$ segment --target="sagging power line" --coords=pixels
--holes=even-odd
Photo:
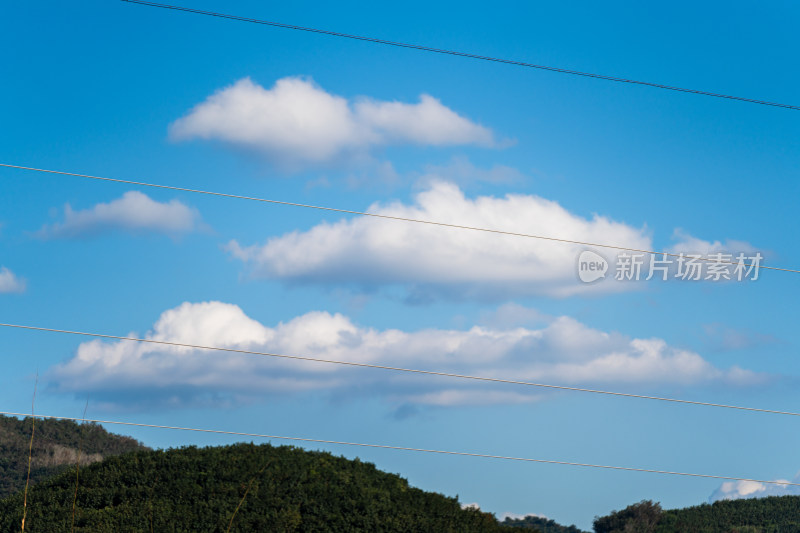
[[[486,382],[597,394],[629,398],[633,398],[728,409],[793,416],[800,416],[798,412],[775,410],[672,398],[567,386],[471,375],[398,367],[349,361],[327,359],[296,355],[283,354],[231,348],[218,347],[166,341],[60,329],[5,323],[0,323],[0,327],[13,328],[25,330],[60,333],[83,336],[153,344],[157,345],[179,347],[277,358],[383,370]]]
[[[644,86],[686,93],[738,101],[795,110],[800,110],[800,106],[744,97],[680,87],[613,76],[537,64],[516,60],[488,56],[403,42],[295,25],[185,7],[167,4],[138,0],[122,0],[130,3],[216,17],[221,18],[287,29],[314,33],[404,48],[481,60],[548,71],[603,80]]]
[[[118,421],[44,415],[39,414],[35,418],[88,422],[157,429],[165,429],[257,438],[271,439],[320,444],[339,445],[378,449],[395,450],[478,458],[504,460],[591,468],[679,476],[716,479],[730,481],[743,481],[785,486],[800,486],[800,483],[776,480],[765,480],[708,474],[692,473],[653,469],[552,460],[466,452],[389,445],[300,437],[272,435],[256,433],[185,427]],[[10,416],[31,416],[27,413],[7,412],[0,411],[0,414]]]
[[[95,180],[200,194],[280,205],[305,208],[384,219],[430,225],[448,228],[543,240],[553,242],[648,254],[656,256],[681,258],[683,254],[651,250],[647,250],[601,243],[595,243],[568,239],[488,228],[403,217],[337,208],[261,198],[181,187],[114,178],[96,176],[84,174],[2,163],[0,167],[85,178]],[[727,264],[750,268],[757,266],[761,269],[796,273],[800,274],[800,270],[768,266],[760,263],[742,263],[697,256],[695,260],[711,263]]]

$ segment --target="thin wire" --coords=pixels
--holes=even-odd
[[[479,376],[405,368],[382,365],[290,355],[239,349],[208,346],[157,340],[50,328],[4,323],[0,323],[0,327],[14,328],[103,338],[206,350],[212,350],[242,354],[333,364],[428,375],[525,386],[608,395],[702,406],[732,409],[755,412],[794,416],[800,416],[799,412],[783,411],[688,400],[583,388]]]
[[[257,19],[178,6],[139,0],[122,0],[129,3],[193,13],[287,29],[309,32],[399,47],[487,61],[531,68],[610,81],[633,84],[687,93],[746,102],[795,110],[800,110],[799,106],[691,89],[606,75],[585,72],[536,64],[520,61],[436,48],[421,45],[326,30]]]
[[[640,468],[550,460],[465,452],[364,443],[297,437],[292,437],[244,432],[239,432],[141,423],[66,417],[39,414],[35,417],[42,418],[77,421],[82,420],[102,424],[110,424],[148,428],[177,430],[249,437],[285,440],[304,442],[362,447],[460,456],[551,464],[627,471],[682,476],[763,483],[790,486],[800,486],[800,484],[786,481],[773,481],[735,477]],[[10,416],[29,416],[25,413],[7,412],[0,411],[0,414]]]
[[[530,238],[555,242],[642,253],[674,257],[687,257],[683,254],[680,254],[595,243],[531,234],[522,233],[486,228],[388,215],[306,204],[253,197],[173,186],[97,176],[9,164],[0,163],[0,167],[4,167],[46,173],[79,177],[96,180],[186,192],[288,206],[307,208],[349,214],[453,228],[519,237]],[[741,266],[750,267],[795,273],[800,273],[800,270],[775,267],[752,263],[741,263]],[[735,265],[740,266],[739,262],[719,260],[703,257],[694,257],[694,259],[714,263]]]

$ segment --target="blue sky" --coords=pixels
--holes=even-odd
[[[795,111],[587,79],[113,2],[17,3],[2,6],[3,82],[0,86],[0,162],[583,240],[680,252],[761,252],[767,265],[797,269],[798,123]],[[586,285],[577,280],[577,256],[585,247],[439,228],[0,168],[0,321],[4,322],[236,347],[799,411],[795,297],[800,279],[796,274],[762,270],[756,282],[614,281],[614,253],[596,250],[611,262],[611,277]],[[800,432],[791,417],[497,386],[197,352],[160,351],[67,336],[4,329],[2,337],[1,410],[28,411],[36,371],[40,373],[38,412],[79,417],[89,396],[88,416],[137,421],[770,479],[792,479],[800,468],[795,453]],[[193,0],[187,6],[797,105],[794,25],[799,9],[792,3],[670,4],[669,10],[631,2],[608,4],[406,2],[401,10],[359,2],[221,3]],[[669,507],[700,503],[712,497],[764,494],[765,487],[564,467],[330,447],[336,453],[362,457],[427,489],[451,494],[499,515],[535,513],[588,528],[593,517],[649,497]],[[130,433],[154,446],[229,442],[224,438],[137,429]]]

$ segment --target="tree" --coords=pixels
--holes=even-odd
[[[659,503],[655,503],[649,500],[644,500],[636,504],[631,505],[620,511],[616,511],[605,517],[596,517],[593,523],[595,533],[654,533],[662,515],[662,510]]]

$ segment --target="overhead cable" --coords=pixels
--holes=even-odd
[[[561,243],[594,247],[669,257],[686,258],[684,254],[641,249],[616,245],[575,240],[549,236],[539,235],[466,225],[411,218],[322,206],[239,195],[174,186],[98,176],[10,164],[0,163],[0,167],[85,178],[95,180],[171,190],[236,199],[254,201],[272,204],[305,208],[384,219],[415,223],[518,237],[529,238]],[[798,269],[781,268],[761,264],[722,260],[710,257],[692,256],[694,260],[714,263],[735,265],[740,267],[755,268],[796,273],[800,273]]]
[[[398,47],[505,64],[597,79],[630,84],[725,99],[795,110],[800,110],[800,106],[776,102],[680,87],[613,76],[544,65],[521,61],[476,54],[409,43],[315,28],[258,19],[167,4],[138,0],[122,0],[130,3],[222,18],[293,30],[308,32]]]
[[[150,339],[103,334],[6,323],[0,323],[0,327],[12,328],[37,331],[61,333],[99,338],[129,341],[159,345],[243,354],[348,366],[453,378],[551,389],[625,397],[710,407],[731,409],[754,412],[794,416],[800,416],[798,412],[775,410],[716,403],[619,392],[507,379],[462,374],[391,366],[311,357],[240,349],[208,346]]]
[[[301,437],[272,435],[248,432],[243,432],[141,423],[45,415],[38,414],[36,418],[47,419],[68,420],[76,422],[88,422],[157,429],[166,429],[256,438],[283,440],[310,443],[336,445],[438,454],[488,459],[505,460],[602,469],[680,476],[717,479],[729,481],[742,481],[787,486],[800,486],[800,483],[778,480],[764,480],[738,477],[630,467],[530,458],[478,453],[399,446]],[[16,416],[30,416],[30,414],[13,412],[0,412],[1,415]]]

